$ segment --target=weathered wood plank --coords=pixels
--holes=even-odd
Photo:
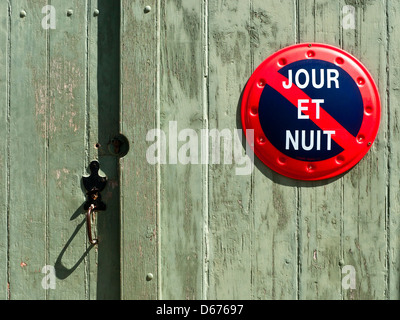
[[[156,1],[134,1],[122,0],[121,5],[121,92],[120,121],[121,131],[128,139],[130,143],[130,152],[120,160],[121,216],[121,299],[154,299],[159,297],[158,247],[159,237],[159,223],[158,218],[159,208],[157,186],[159,182],[157,177],[158,167],[147,162],[146,151],[149,146],[146,137],[148,131],[158,127],[158,104],[157,66],[159,49],[158,44],[158,20],[159,12]],[[151,6],[151,12],[144,13],[145,6]]]
[[[98,17],[91,18],[98,21],[92,21],[93,27],[97,28],[95,35],[96,40],[93,45],[93,50],[96,50],[96,54],[90,55],[89,60],[96,56],[95,65],[95,70],[97,74],[94,78],[96,82],[95,89],[91,87],[92,94],[98,98],[98,112],[92,116],[97,119],[98,131],[97,141],[100,145],[98,151],[101,168],[108,179],[108,183],[102,197],[107,205],[107,210],[97,215],[98,236],[101,241],[98,248],[97,283],[96,299],[120,299],[120,202],[119,157],[109,151],[110,144],[119,132],[120,122],[119,123],[120,83],[120,21],[121,7],[119,1],[97,0],[97,4],[92,5],[92,12],[97,8],[100,13]]]
[[[9,104],[8,100],[9,80],[9,65],[8,61],[9,57],[9,4],[3,1],[0,5],[0,99],[2,107],[0,111],[0,136],[3,137],[0,143],[0,234],[0,258],[1,262],[0,269],[0,299],[4,300],[8,298],[8,217],[9,212],[8,209],[8,172],[9,168],[8,151],[9,134],[8,131],[9,127],[8,120]]]
[[[399,159],[400,151],[399,147],[400,143],[399,139],[400,135],[399,126],[400,86],[400,55],[398,54],[400,49],[400,7],[398,1],[389,0],[387,6],[388,28],[388,70],[388,92],[386,109],[383,114],[386,114],[388,128],[387,137],[387,146],[388,160],[387,173],[389,185],[387,206],[388,213],[387,217],[388,257],[388,294],[387,298],[397,300],[400,298],[400,287],[399,283],[400,273],[400,219],[398,213],[400,210],[400,192],[399,187],[400,165]],[[380,98],[385,99],[385,97]]]
[[[100,163],[99,150],[96,146],[99,141],[100,130],[99,125],[100,116],[99,101],[99,94],[98,77],[100,72],[98,62],[98,26],[99,16],[94,14],[95,10],[101,13],[98,7],[98,0],[86,1],[87,25],[86,35],[87,39],[86,48],[87,55],[86,62],[86,131],[86,135],[85,140],[86,144],[85,175],[90,173],[88,168],[91,161],[98,159],[100,164],[100,174],[105,176],[103,169],[103,161]],[[98,277],[101,278],[98,272],[100,245],[103,234],[99,230],[98,226],[102,226],[100,222],[104,219],[105,212],[94,212],[94,216],[92,226],[93,232],[99,239],[99,243],[90,254],[87,254],[84,260],[85,264],[87,284],[86,295],[88,300],[97,298],[98,282],[94,280]],[[86,241],[87,250],[88,253],[91,245]],[[106,196],[105,190],[102,190],[102,197]],[[86,228],[86,222],[82,225]],[[86,233],[86,240],[88,239],[87,231]],[[112,287],[109,291],[113,291]]]
[[[49,263],[47,251],[50,244],[47,237],[48,221],[48,186],[47,182],[48,170],[48,149],[47,145],[49,116],[48,111],[48,85],[42,81],[48,77],[48,54],[47,31],[42,28],[41,23],[43,17],[42,8],[47,4],[45,0],[30,1],[24,0],[12,0],[11,4],[12,8],[11,22],[10,81],[10,136],[12,140],[10,144],[10,168],[9,263],[10,267],[9,280],[10,299],[45,299],[47,291],[42,288],[41,281],[44,276],[41,272],[42,267]],[[26,11],[26,17],[20,17],[20,10]]]
[[[252,295],[252,235],[254,231],[252,206],[253,186],[253,179],[252,174],[244,175],[236,175],[236,167],[243,167],[234,161],[230,164],[224,162],[222,148],[216,151],[221,153],[221,164],[210,164],[208,177],[209,181],[209,219],[208,223],[209,233],[209,280],[208,299],[249,299]],[[236,133],[238,105],[241,93],[252,71],[250,48],[251,43],[250,28],[250,1],[209,1],[209,8],[209,129],[216,129],[220,132],[226,128],[231,134],[231,141]],[[225,137],[221,142],[222,147],[224,141]]]
[[[341,235],[342,193],[342,180],[337,178],[319,182],[299,182],[299,272],[299,299],[341,299],[341,275],[339,264],[341,257]],[[339,46],[340,34],[340,8],[336,1],[322,0],[298,1],[298,10],[299,14],[298,21],[298,39],[299,43],[308,42],[319,42]]]
[[[344,176],[344,184],[343,243],[343,264],[354,266],[356,274],[356,289],[342,293],[346,299],[386,299],[387,283],[387,210],[387,154],[388,150],[386,146],[387,128],[386,106],[387,56],[387,37],[386,0],[372,1],[367,0],[360,3],[356,1],[346,3],[354,6],[356,10],[356,22],[354,30],[348,29],[343,32],[343,47],[362,61],[369,70],[376,81],[381,98],[383,116],[377,138],[371,149],[355,168]]]
[[[203,276],[202,251],[203,229],[203,166],[199,157],[200,131],[203,127],[203,93],[202,89],[203,69],[202,26],[202,2],[197,0],[190,1],[171,1],[161,2],[160,22],[161,26],[160,94],[161,104],[160,109],[162,116],[160,128],[168,137],[167,141],[176,141],[167,146],[167,165],[161,165],[160,221],[161,225],[161,269],[162,275],[161,298],[166,299],[200,299],[202,295]],[[184,152],[184,145],[187,143],[194,147]]]
[[[297,204],[297,193],[296,182],[274,172],[267,167],[256,158],[255,165],[253,192],[253,205],[254,225],[252,235],[252,299],[297,299],[297,215],[298,211]],[[290,0],[276,1],[252,0],[250,33],[251,37],[251,51],[254,64],[252,68],[256,68],[262,61],[277,50],[292,44],[296,42],[296,9],[295,2]]]

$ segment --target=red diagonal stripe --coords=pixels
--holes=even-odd
[[[306,110],[302,111],[303,114],[308,115],[310,120],[314,122],[321,130],[335,130],[335,134],[331,138],[344,149],[351,147],[356,143],[356,138],[345,129],[345,128],[323,109],[323,103],[320,107],[320,116],[317,120],[315,111],[311,107]],[[290,102],[297,108],[299,99],[307,99],[311,101],[311,98],[294,84],[291,85],[293,86],[289,89],[284,89],[282,83],[289,80],[278,72],[273,75],[268,75],[266,82],[267,84],[278,92]]]

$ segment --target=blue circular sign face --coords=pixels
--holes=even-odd
[[[279,70],[280,74],[287,78],[287,88],[290,84],[305,88],[301,89],[310,99],[303,99],[295,109],[292,103],[283,95],[267,84],[264,88],[259,103],[259,120],[267,139],[281,152],[291,158],[308,161],[320,161],[335,157],[345,149],[331,138],[330,133],[325,133],[306,115],[301,111],[315,112],[315,118],[321,117],[319,110],[322,108],[328,113],[355,138],[360,130],[363,119],[364,109],[362,97],[358,86],[348,73],[333,63],[321,60],[304,59],[287,65]]]
[[[360,161],[371,147],[378,131],[380,120],[380,101],[377,88],[368,70],[353,56],[338,48],[322,44],[298,44],[280,50],[263,61],[250,78],[243,93],[241,114],[243,129],[254,131],[247,139],[259,159],[269,167],[279,173],[292,178],[304,180],[317,180],[331,178],[348,170]]]

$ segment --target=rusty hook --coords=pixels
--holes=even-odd
[[[91,216],[92,212],[95,208],[95,205],[93,204],[91,204],[88,209],[86,215],[87,229],[89,240],[90,243],[94,245],[98,243],[98,239],[93,239],[92,235],[91,224]]]

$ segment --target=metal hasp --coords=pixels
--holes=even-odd
[[[84,187],[87,191],[87,200],[84,206],[84,210],[88,210],[93,203],[95,210],[99,211],[103,211],[106,209],[106,205],[102,202],[100,193],[105,187],[107,183],[107,177],[100,177],[98,173],[100,165],[98,161],[91,161],[89,168],[91,173],[89,177],[82,177]]]
[[[107,183],[107,177],[100,177],[98,173],[100,165],[98,161],[92,161],[89,166],[91,173],[89,177],[82,177],[83,184],[87,192],[87,200],[84,205],[84,208],[86,211],[87,228],[89,240],[90,244],[97,244],[98,240],[92,238],[91,223],[91,215],[93,211],[103,211],[106,209],[106,205],[102,202],[100,193],[105,187]]]

